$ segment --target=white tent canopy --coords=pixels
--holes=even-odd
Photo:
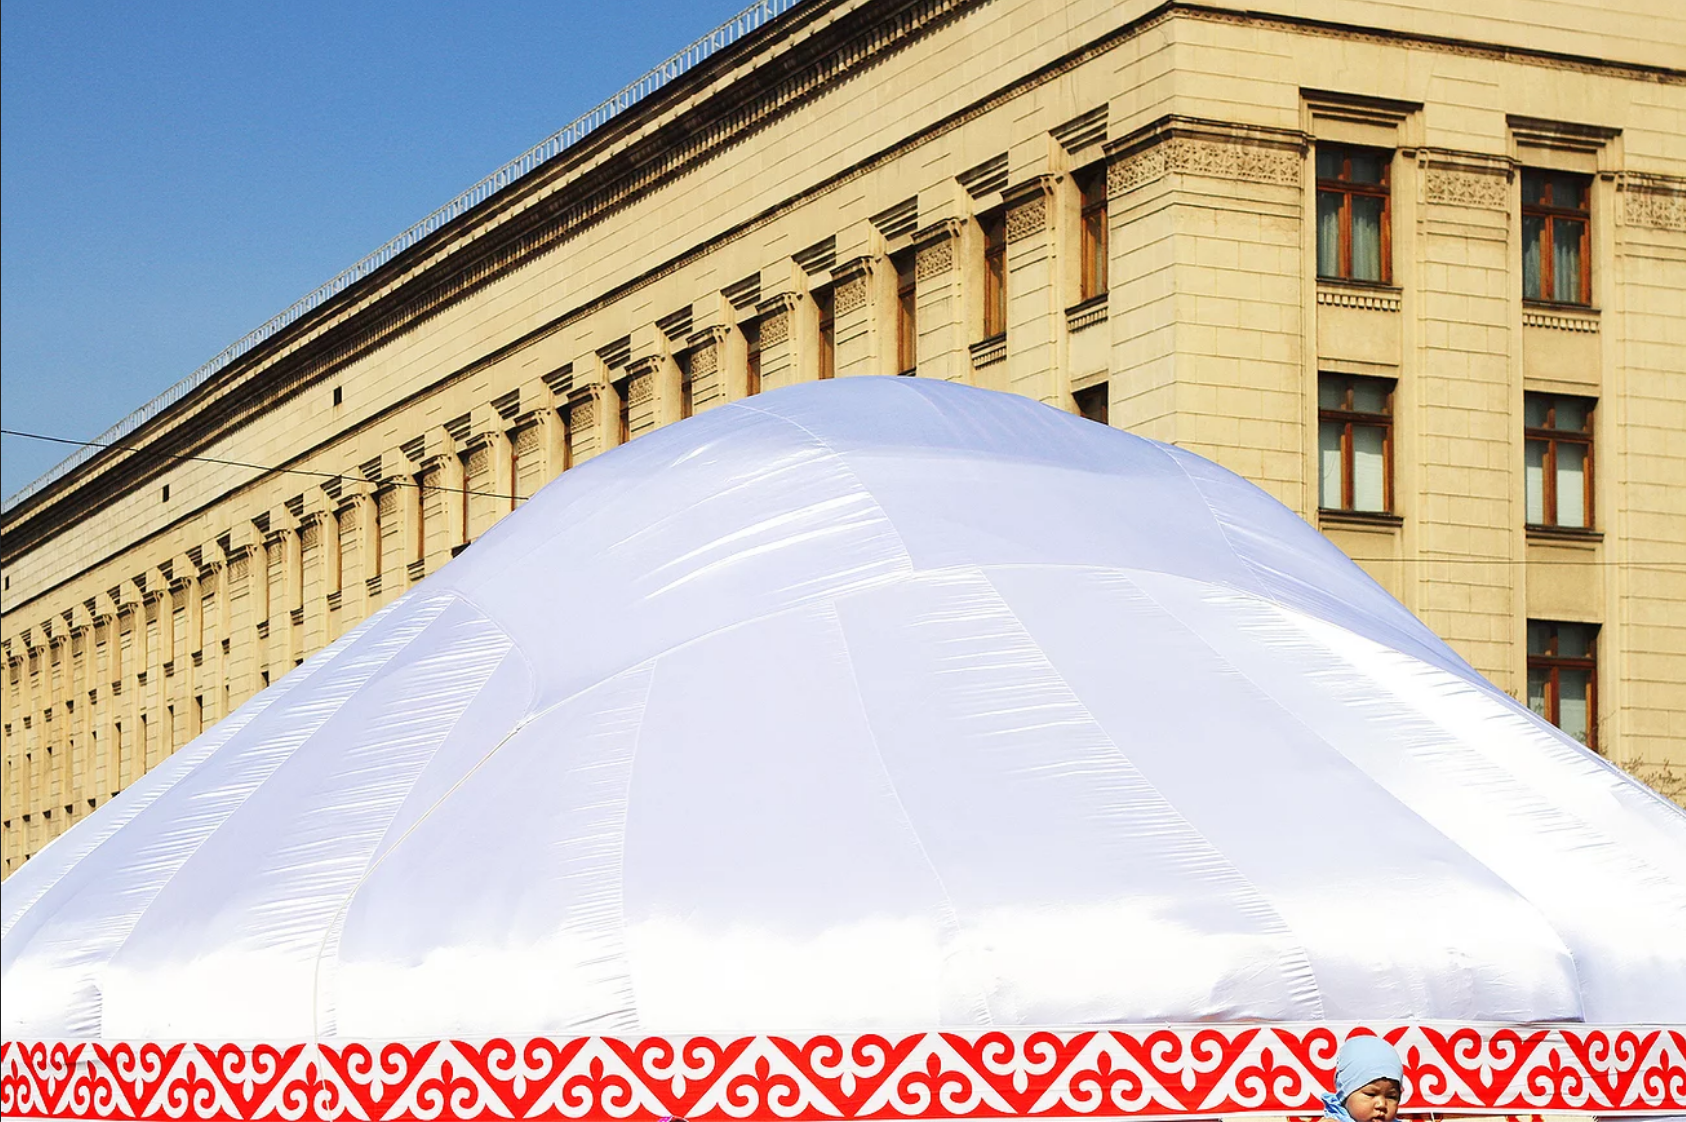
[[[452,563],[187,746],[18,870],[2,888],[5,1039],[302,1040],[794,1032],[1255,1021],[1676,1022],[1686,1020],[1686,817],[1491,686],[1316,532],[1254,486],[1196,456],[1006,395],[911,379],[857,378],[781,390],[663,429],[563,475]]]

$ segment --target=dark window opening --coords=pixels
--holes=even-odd
[[[1085,418],[1104,425],[1108,424],[1109,412],[1109,384],[1104,381],[1098,384],[1076,392],[1074,398],[1079,414]]]

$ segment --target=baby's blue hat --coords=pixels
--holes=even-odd
[[[1335,1096],[1337,1102],[1343,1103],[1350,1094],[1377,1079],[1390,1079],[1403,1086],[1403,1072],[1402,1061],[1393,1047],[1379,1036],[1363,1035],[1348,1038],[1339,1050],[1337,1057]]]

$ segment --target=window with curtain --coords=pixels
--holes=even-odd
[[[1524,169],[1522,180],[1523,266],[1524,299],[1585,306],[1590,304],[1589,199],[1590,177],[1580,175]]]
[[[1108,292],[1108,235],[1106,167],[1100,164],[1079,174],[1077,180],[1081,195],[1080,230],[1080,301],[1087,301]]]
[[[1599,627],[1593,624],[1530,620],[1527,624],[1528,704],[1531,710],[1589,748],[1597,749],[1596,723],[1596,640]]]
[[[1007,326],[1006,227],[1005,213],[1000,209],[980,217],[984,240],[984,299],[983,338],[990,339],[1005,333]]]
[[[1391,513],[1392,420],[1391,411],[1394,381],[1379,378],[1325,373],[1319,376],[1319,507],[1325,511]]]
[[[1529,393],[1525,397],[1525,520],[1528,526],[1570,529],[1593,529],[1593,399],[1567,396]]]
[[[1316,153],[1317,187],[1317,261],[1319,277],[1391,284],[1391,247],[1389,187],[1391,152],[1379,149],[1318,145]]]

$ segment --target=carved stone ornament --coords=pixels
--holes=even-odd
[[[570,420],[573,426],[581,430],[589,430],[596,422],[596,402],[594,396],[586,395],[571,403]]]
[[[764,348],[786,342],[790,336],[790,311],[782,308],[763,315],[761,326],[761,343]]]
[[[1014,206],[1007,212],[1006,237],[1009,242],[1018,241],[1041,232],[1047,225],[1047,196],[1039,192],[1033,196]]]
[[[1629,180],[1624,191],[1625,200],[1624,213],[1627,224],[1663,230],[1686,231],[1686,181],[1653,177],[1649,177],[1642,183]]]
[[[691,372],[694,379],[702,376],[715,374],[719,366],[719,346],[714,341],[694,346],[690,351],[691,361]]]
[[[954,238],[944,237],[918,249],[916,265],[916,281],[924,281],[947,273],[955,266]]]
[[[1482,209],[1508,210],[1510,201],[1509,182],[1503,174],[1494,172],[1445,168],[1430,168],[1425,179],[1425,199],[1430,203]]]
[[[633,406],[640,406],[648,403],[652,400],[654,393],[654,379],[651,373],[640,373],[629,378],[627,384],[628,405]]]
[[[1303,157],[1291,148],[1198,137],[1175,136],[1114,161],[1108,168],[1108,189],[1111,195],[1123,193],[1172,173],[1282,186],[1299,186],[1301,182]]]
[[[868,278],[864,275],[856,275],[839,282],[834,296],[834,314],[841,315],[854,312],[866,305],[869,289]]]

